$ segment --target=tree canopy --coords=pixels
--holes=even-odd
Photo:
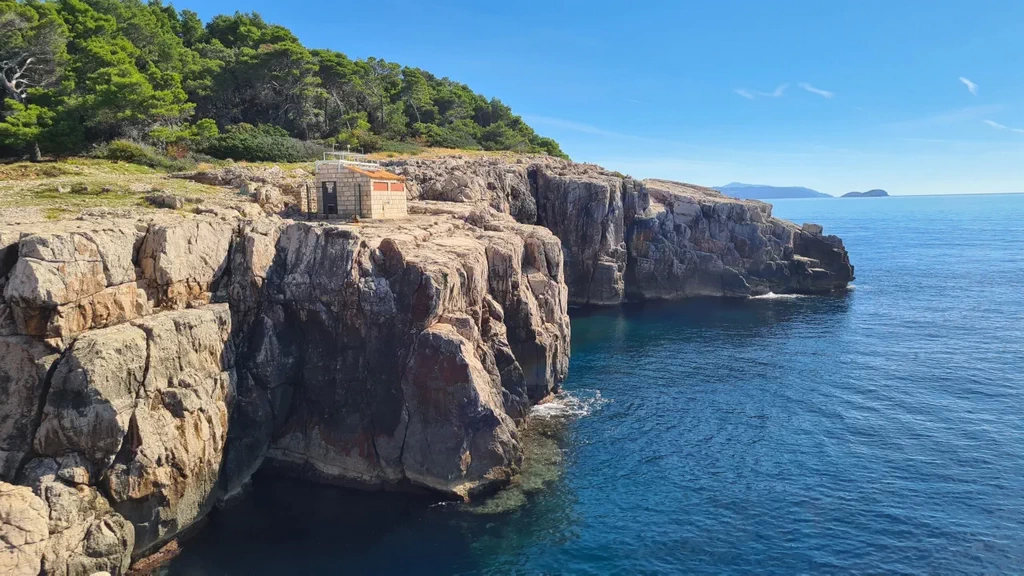
[[[215,16],[204,25],[196,13],[151,0],[0,0],[0,156],[82,153],[93,145],[123,138],[168,149],[175,147],[200,151],[235,150],[247,134],[265,139],[283,137],[369,152],[379,150],[394,141],[411,141],[430,146],[543,153],[565,156],[555,141],[540,136],[499,99],[484,97],[462,84],[426,71],[375,58],[353,59],[333,50],[307,49],[288,28],[265,22],[257,12]]]

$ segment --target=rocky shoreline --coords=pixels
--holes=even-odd
[[[659,180],[640,181],[593,166],[546,158],[469,156],[388,161],[388,168],[409,178],[411,216],[404,220],[331,225],[294,219],[295,185],[238,170],[189,177],[246,188],[254,202],[187,213],[170,210],[133,218],[84,217],[75,221],[0,225],[0,390],[7,399],[0,411],[0,572],[16,574],[123,574],[132,562],[155,552],[243,487],[257,468],[321,482],[375,489],[415,489],[461,499],[497,489],[515,478],[524,456],[520,435],[529,407],[556,392],[569,371],[569,305],[614,305],[625,301],[710,296],[743,297],[773,292],[826,293],[845,288],[854,275],[841,240],[810,224],[802,227],[773,218],[768,204],[730,199],[710,189]]]

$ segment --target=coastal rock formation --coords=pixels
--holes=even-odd
[[[758,201],[729,198],[712,189],[663,180],[637,180],[596,166],[546,158],[525,158],[513,163],[494,157],[455,156],[438,158],[388,161],[389,168],[408,177],[410,190],[424,198],[487,206],[509,214],[522,223],[544,225],[560,237],[565,255],[565,274],[572,304],[615,304],[628,300],[673,299],[694,296],[746,297],[769,293],[825,293],[844,288],[854,277],[842,240],[772,217],[770,205]]]
[[[281,229],[275,262],[266,272],[261,303],[244,347],[247,390],[239,389],[255,412],[269,411],[280,425],[266,455],[269,465],[334,482],[384,486],[409,483],[464,497],[492,483],[508,481],[522,458],[515,421],[523,417],[527,404],[552,394],[567,372],[568,322],[558,243],[548,232],[499,220],[487,231],[449,217],[383,228],[290,224]],[[243,418],[250,423],[260,420],[247,414]],[[238,301],[238,309],[244,309],[250,301]]]
[[[0,228],[0,390],[6,401],[0,409],[0,572],[40,574],[123,574],[129,563],[157,550],[242,488],[257,469],[323,482],[371,488],[427,491],[463,499],[501,487],[518,473],[523,457],[521,430],[530,406],[557,392],[568,371],[570,329],[567,306],[701,295],[748,296],[772,291],[818,293],[843,288],[854,274],[841,241],[809,223],[801,227],[773,218],[768,204],[727,198],[709,189],[658,180],[640,181],[592,166],[543,157],[509,159],[486,156],[395,161],[391,167],[410,176],[410,216],[406,219],[345,224],[287,220],[265,214],[266,206],[279,207],[288,174],[277,171],[216,176],[213,182],[255,186],[254,204],[196,208],[195,215],[160,210],[139,218],[93,218]]]
[[[100,572],[123,575],[130,565],[130,552],[133,546],[132,525],[111,509],[104,498],[93,488],[78,485],[59,479],[56,474],[57,464],[52,462],[33,468],[26,480],[27,486],[18,486],[0,482],[0,574],[35,576],[40,574],[66,576],[90,575]]]
[[[7,539],[3,567],[45,574],[124,573],[128,562],[156,551],[240,488],[259,467],[325,482],[384,488],[429,490],[460,498],[507,483],[518,471],[523,453],[518,433],[529,405],[556,392],[568,369],[569,327],[560,242],[548,230],[520,224],[496,211],[454,211],[427,207],[425,214],[390,223],[327,225],[260,217],[250,220],[170,214],[145,221],[82,220],[39,225],[27,230],[3,230],[3,331],[0,336],[0,389],[8,400],[0,410],[0,480],[23,486],[0,495],[0,510],[18,509],[3,517],[4,527],[25,537]]]
[[[218,477],[226,439],[229,397],[233,390],[233,351],[229,341],[231,316],[225,303],[196,309],[160,313],[129,324],[91,331],[78,338],[65,352],[53,372],[33,447],[38,457],[60,463],[59,477],[69,476],[77,484],[100,488],[113,508],[135,526],[135,553],[146,553],[204,515],[215,503]]]

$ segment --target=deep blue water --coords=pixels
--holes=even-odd
[[[1021,573],[1024,561],[1024,195],[775,201],[776,215],[799,222],[814,221],[844,238],[857,268],[856,288],[835,297],[765,298],[743,301],[700,300],[575,313],[568,398],[544,409],[538,422],[539,450],[557,448],[535,465],[541,488],[523,494],[507,493],[502,505],[477,509],[258,478],[252,498],[217,515],[169,569],[174,574],[274,573],[425,574],[886,573]]]

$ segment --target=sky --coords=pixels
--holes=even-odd
[[[1024,0],[709,0],[636,2],[535,0],[504,2],[374,0],[360,3],[317,0],[175,0],[176,8],[194,10],[204,19],[238,10],[259,12],[268,21],[289,27],[308,47],[335,49],[355,58],[375,56],[458,80],[489,97],[499,97],[541,134],[556,139],[574,160],[596,163],[638,177],[660,177],[707,185],[734,182],[806,186],[831,194],[882,187],[892,194],[930,194],[1024,192]]]

